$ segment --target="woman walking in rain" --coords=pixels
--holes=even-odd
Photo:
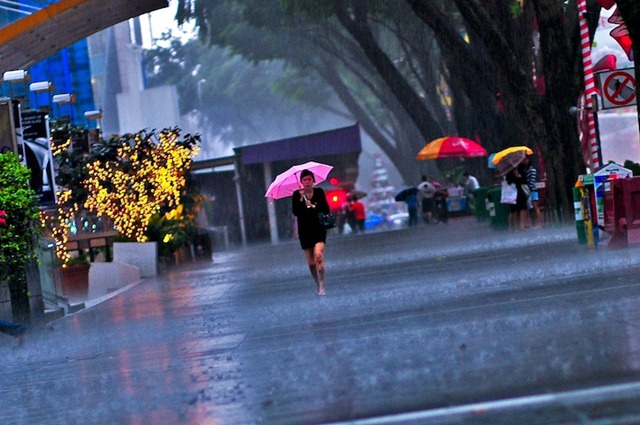
[[[305,168],[300,174],[301,189],[292,195],[292,212],[297,218],[299,240],[306,257],[310,271],[316,283],[316,294],[322,296],[326,294],[325,289],[325,276],[324,249],[326,241],[326,230],[320,223],[318,219],[318,213],[329,213],[330,209],[323,190],[314,186],[315,182],[315,175],[310,171]]]

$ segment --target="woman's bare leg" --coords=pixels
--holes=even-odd
[[[325,243],[319,241],[314,247],[313,253],[315,265],[317,276],[317,291],[318,295],[325,295],[325,274],[324,253],[324,249]]]
[[[317,287],[318,283],[318,275],[315,261],[314,256],[313,248],[308,248],[310,249],[304,249],[303,251],[307,260],[309,269],[312,276]]]

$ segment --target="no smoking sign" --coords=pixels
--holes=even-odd
[[[603,109],[631,106],[637,104],[635,71],[632,67],[628,69],[624,69],[599,73],[598,76],[602,93]]]

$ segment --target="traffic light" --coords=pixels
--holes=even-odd
[[[339,210],[346,201],[347,193],[344,189],[340,189],[333,190],[327,191],[325,195],[331,211]]]
[[[334,186],[338,186],[340,184],[340,180],[339,179],[335,177],[331,177],[329,180],[329,183]]]

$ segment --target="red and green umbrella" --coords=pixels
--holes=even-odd
[[[448,136],[436,139],[428,143],[417,155],[416,160],[429,160],[447,158],[459,158],[472,157],[487,156],[487,151],[481,145],[474,141],[466,138],[455,136]]]

